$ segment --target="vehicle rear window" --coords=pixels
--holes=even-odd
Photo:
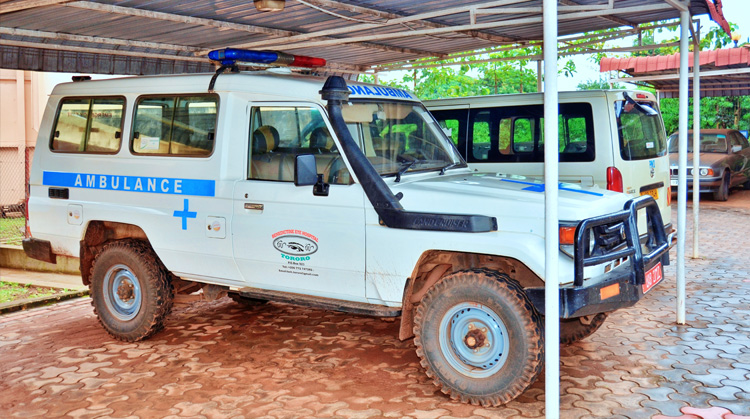
[[[142,97],[137,102],[133,126],[133,134],[131,148],[134,154],[155,155],[198,156],[209,156],[213,151],[216,127],[218,100],[213,94],[204,96],[176,96]]]
[[[88,153],[115,153],[119,150],[121,141],[123,113],[125,102],[125,98],[66,98],[61,100],[50,145],[51,150],[57,152]]]
[[[665,131],[662,120],[654,104],[650,102],[635,102],[631,100],[615,102],[615,113],[617,119],[621,157],[625,160],[637,160],[650,159],[666,155],[667,151],[667,144]]]

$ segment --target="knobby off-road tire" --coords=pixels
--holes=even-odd
[[[564,319],[560,321],[560,343],[563,345],[569,345],[589,336],[598,330],[602,325],[608,316],[608,313],[598,313],[598,314],[569,319]]]
[[[519,284],[506,275],[483,269],[475,269],[453,273],[445,277],[426,293],[416,311],[414,328],[416,351],[427,374],[438,388],[455,400],[486,406],[497,406],[509,402],[526,390],[538,377],[544,365],[544,335],[542,318],[529,301]]]
[[[166,318],[170,312],[173,304],[174,292],[167,272],[151,248],[145,241],[127,239],[110,243],[104,246],[95,258],[91,272],[90,294],[95,313],[106,331],[115,339],[130,342],[146,339],[162,329]]]

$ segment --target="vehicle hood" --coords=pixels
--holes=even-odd
[[[699,156],[701,166],[712,166],[716,165],[724,160],[728,157],[728,154],[722,153],[710,153],[702,152]],[[678,153],[670,153],[669,157],[670,161],[670,166],[678,166]],[[693,153],[688,153],[687,156],[688,161],[687,166],[690,168],[693,164]]]
[[[388,183],[394,193],[403,192],[402,205],[406,210],[458,214],[477,214],[497,217],[501,227],[504,220],[508,221],[529,218],[544,219],[544,183],[541,177],[510,176],[501,174],[468,172],[463,174],[422,176],[416,175],[403,178],[401,183]],[[588,188],[573,184],[560,183],[559,198],[559,219],[565,221],[576,221],[621,210],[630,197],[624,194],[603,190],[597,187]]]

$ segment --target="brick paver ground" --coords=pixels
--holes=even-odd
[[[228,299],[176,307],[164,331],[145,342],[127,344],[110,339],[98,324],[87,299],[0,317],[0,417],[199,417],[216,418],[377,417],[538,418],[544,415],[544,377],[516,400],[501,408],[485,408],[452,402],[433,387],[420,366],[411,341],[398,341],[398,322],[277,304],[243,308]],[[750,414],[750,209],[708,208],[702,213],[703,259],[687,261],[687,326],[675,325],[675,266],[665,268],[665,281],[634,307],[613,313],[595,335],[561,350],[561,418],[651,418],[657,415],[676,417],[692,412],[724,412],[716,416],[684,415],[691,419]]]

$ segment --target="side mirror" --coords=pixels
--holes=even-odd
[[[317,173],[316,159],[314,155],[310,154],[306,154],[302,155],[297,155],[295,159],[294,176],[294,184],[297,186],[305,186],[314,185],[313,192],[314,196],[328,196],[330,185],[323,181],[323,175]]]
[[[294,184],[297,186],[305,186],[317,184],[317,169],[315,156],[311,154],[306,154],[304,155],[297,155],[295,159],[294,178]]]
[[[731,153],[736,153],[742,150],[742,146],[738,145],[735,145],[731,147]]]

